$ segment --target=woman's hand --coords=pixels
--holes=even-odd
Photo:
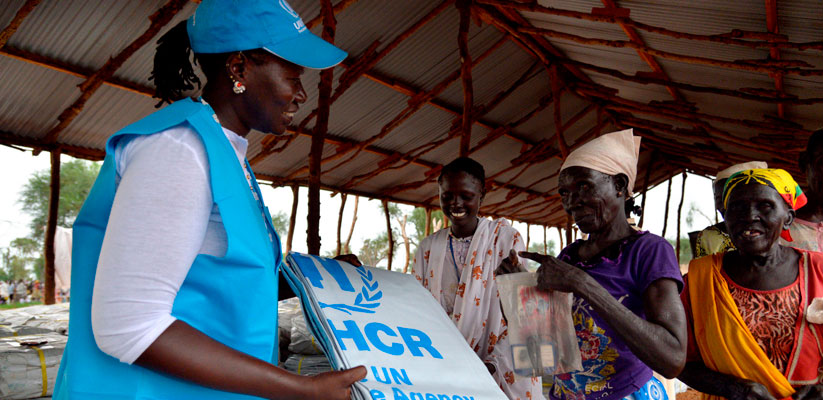
[[[352,254],[342,254],[335,257],[333,258],[336,260],[346,262],[353,265],[357,267],[362,266],[362,264],[356,255]]]
[[[589,276],[586,273],[575,267],[554,257],[537,253],[529,252],[520,252],[520,256],[537,262],[541,265],[537,271],[538,277],[538,288],[544,290],[556,290],[564,292],[576,292],[581,283]]]
[[[310,377],[311,381],[306,387],[312,394],[303,398],[314,399],[347,400],[351,400],[351,386],[355,383],[365,378],[367,374],[366,367],[359,366],[348,370],[327,372]]]
[[[528,272],[524,265],[519,262],[519,258],[517,256],[517,252],[513,249],[511,249],[508,257],[502,259],[498,267],[495,271],[495,275],[502,275],[506,274],[524,272]]]
[[[772,396],[765,386],[756,382],[748,380],[739,380],[739,381],[731,385],[729,399],[732,400],[776,400],[775,396]]]
[[[802,400],[820,399],[823,398],[823,385],[817,384],[819,385],[810,385],[804,386],[797,388],[796,392],[792,396],[793,399]]]

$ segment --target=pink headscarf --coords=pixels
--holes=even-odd
[[[625,174],[629,179],[627,197],[632,195],[636,178],[641,138],[634,136],[632,128],[621,131],[605,134],[586,143],[570,153],[561,167],[561,171],[567,168],[576,166],[589,168],[610,175]]]

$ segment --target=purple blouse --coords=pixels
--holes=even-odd
[[[585,299],[574,296],[572,312],[582,359],[583,370],[555,376],[550,396],[555,399],[569,399],[606,400],[619,399],[638,391],[652,376],[652,370],[636,357],[615,331],[593,309]],[[678,290],[682,290],[683,282],[672,246],[664,239],[645,230],[614,244],[590,260],[582,262],[578,256],[578,250],[583,241],[576,241],[562,250],[558,258],[584,270],[591,276],[622,304],[644,320],[643,293],[654,281],[665,278],[675,280],[678,284]]]

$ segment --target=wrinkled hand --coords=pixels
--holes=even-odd
[[[823,385],[806,385],[808,386],[803,386],[797,389],[795,394],[791,395],[793,399],[802,400],[823,399]]]
[[[576,289],[588,275],[579,269],[554,257],[538,253],[528,252],[519,252],[520,256],[538,262],[540,266],[537,271],[538,277],[538,288],[544,290],[556,290],[564,292],[576,292]]]
[[[310,383],[305,387],[312,392],[307,398],[314,399],[351,400],[351,388],[352,384],[365,378],[367,373],[366,367],[359,366],[348,370],[327,372],[310,377]]]
[[[776,400],[774,396],[771,395],[764,385],[750,380],[741,380],[732,386],[732,393],[729,397],[730,400]]]
[[[362,264],[356,255],[352,254],[342,254],[335,257],[333,258],[336,260],[346,262],[353,265],[357,267],[362,266]]]
[[[520,263],[516,251],[512,249],[509,254],[509,256],[501,260],[500,264],[495,271],[495,275],[499,275],[522,272],[527,272],[525,266]]]

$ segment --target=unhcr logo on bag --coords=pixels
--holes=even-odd
[[[319,303],[322,308],[332,308],[350,315],[354,312],[372,314],[380,305],[379,301],[383,296],[382,290],[379,290],[379,285],[372,272],[364,268],[355,268],[356,272],[360,275],[362,286],[359,291],[355,290],[352,283],[338,261],[324,258],[312,257],[310,261],[307,257],[295,253],[295,256],[307,261],[303,264],[303,273],[314,288],[324,289],[323,278],[318,267],[322,266],[333,279],[340,289],[345,292],[357,292],[352,304],[337,303],[333,304]]]

